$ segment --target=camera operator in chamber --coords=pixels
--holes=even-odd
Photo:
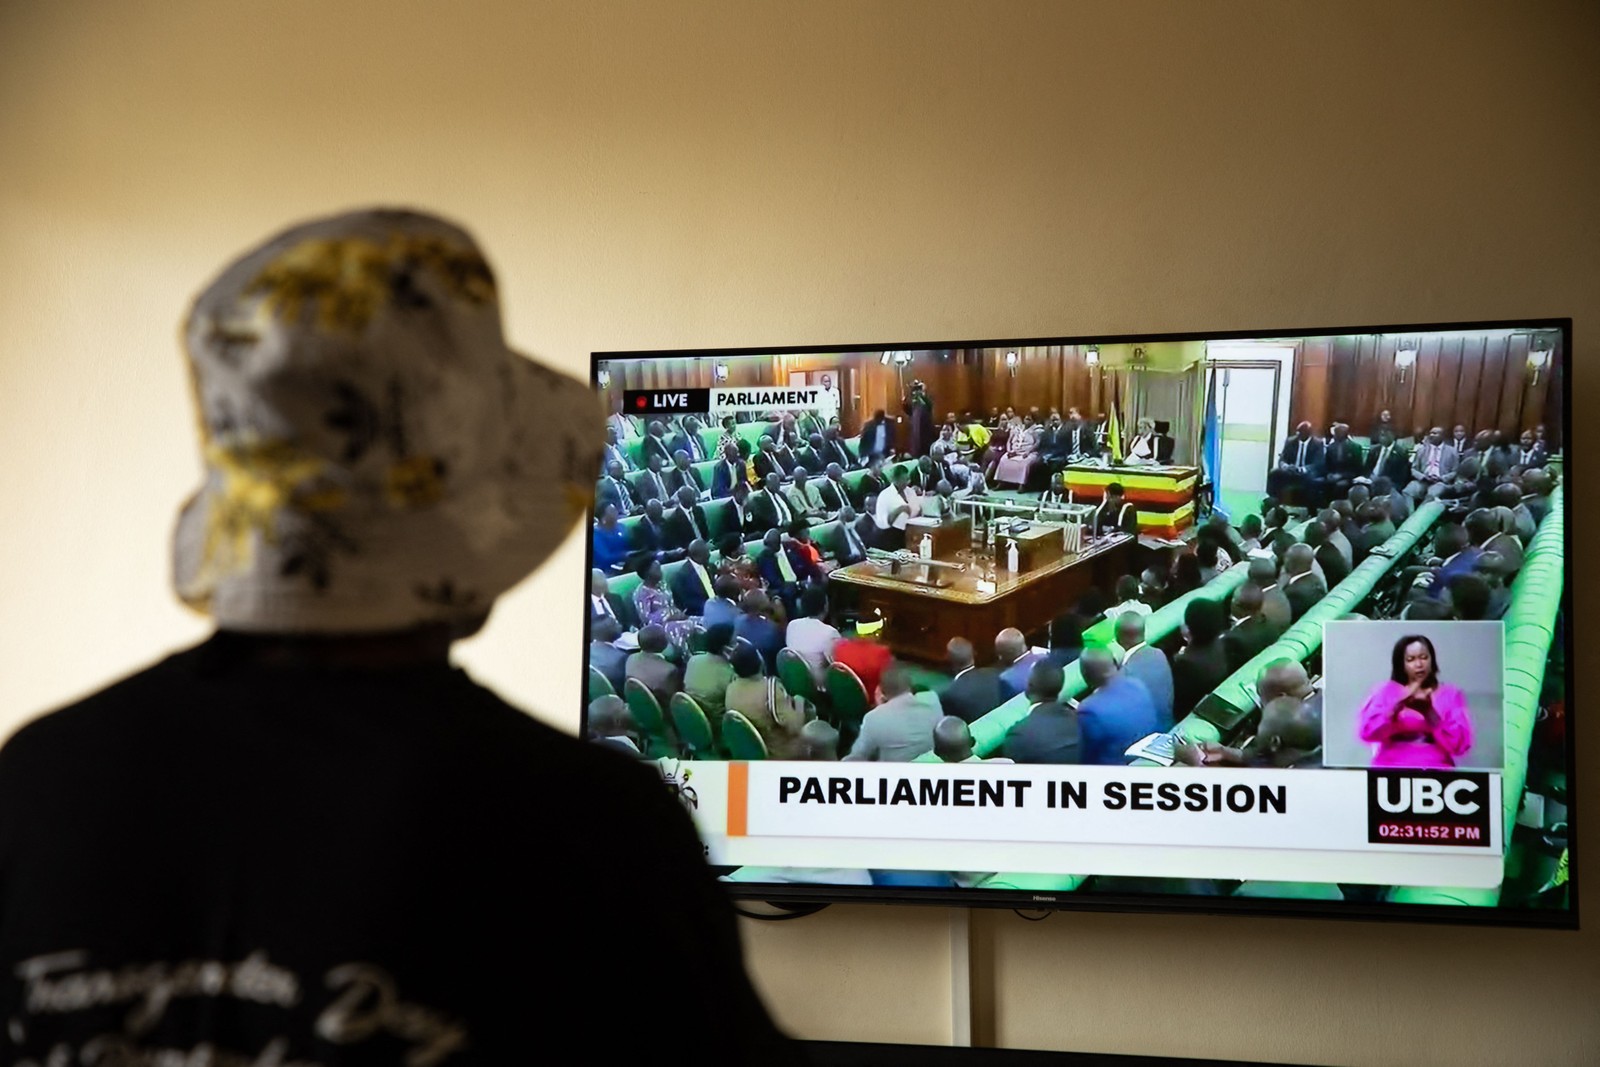
[[[1369,695],[1359,714],[1360,738],[1375,745],[1372,767],[1451,768],[1471,747],[1473,737],[1468,705],[1461,689],[1439,681],[1439,664],[1433,643],[1426,635],[1416,634],[1401,637],[1393,647],[1391,678],[1379,684]]]

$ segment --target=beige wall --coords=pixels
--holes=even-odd
[[[457,216],[482,236],[500,271],[514,340],[575,373],[594,349],[870,341],[1574,315],[1579,364],[1600,321],[1600,21],[1593,3],[749,3],[67,2],[0,3],[0,405],[0,558],[6,562],[0,629],[0,731],[204,632],[167,594],[164,553],[172,514],[197,472],[175,329],[188,297],[227,256],[297,216],[373,201],[419,204]],[[1063,915],[1034,926],[1005,913],[977,917],[979,1033],[1007,1045],[1391,1064],[1570,1063],[1600,1059],[1600,936],[1191,917]],[[841,907],[812,919],[749,930],[751,961],[781,1020],[808,1037],[947,1040],[947,912]],[[579,596],[582,556],[578,539],[509,599],[461,658],[511,697],[570,728],[579,698],[577,615],[547,609]],[[1593,497],[1578,494],[1582,528],[1593,526]],[[1585,365],[1575,407],[1593,400]]]

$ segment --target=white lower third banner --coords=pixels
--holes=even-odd
[[[1495,886],[1502,880],[1503,820],[1500,774],[1464,771],[1304,769],[1300,770],[907,763],[724,762],[663,760],[660,772],[694,816],[712,864],[730,866],[898,869],[1311,881],[1398,885]]]

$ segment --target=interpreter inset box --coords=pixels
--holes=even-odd
[[[1504,630],[1498,621],[1377,621],[1347,620],[1326,623],[1324,634],[1324,766],[1341,767],[1502,771],[1504,764]]]

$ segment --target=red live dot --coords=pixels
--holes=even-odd
[[[640,408],[644,408],[646,406],[646,402],[645,398],[641,397],[636,399],[636,407]]]

